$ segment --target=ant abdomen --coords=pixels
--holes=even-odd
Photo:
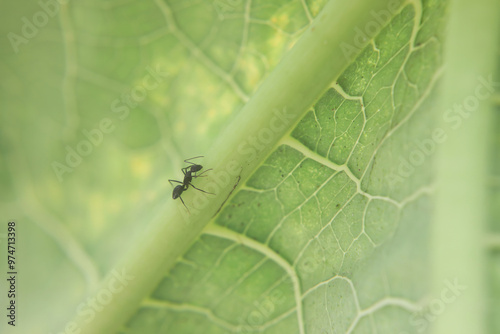
[[[182,193],[184,190],[182,185],[179,185],[175,187],[172,194],[172,198],[175,199],[179,197]]]

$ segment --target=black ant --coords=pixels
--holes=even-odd
[[[185,204],[181,196],[182,193],[187,190],[189,186],[190,186],[204,193],[213,194],[198,188],[194,186],[191,182],[193,178],[201,177],[205,177],[207,175],[201,175],[212,169],[208,169],[199,174],[195,174],[199,171],[204,167],[202,165],[196,164],[190,161],[197,158],[201,158],[204,156],[199,156],[184,160],[185,163],[191,164],[190,166],[182,168],[181,170],[184,174],[184,178],[183,182],[175,180],[169,180],[170,183],[175,182],[181,184],[174,187],[172,194],[172,199],[180,198],[182,203],[186,208],[189,213],[189,210]]]

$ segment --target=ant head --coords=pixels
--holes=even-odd
[[[199,171],[204,167],[201,165],[192,165],[191,168],[191,172],[195,172]]]
[[[172,198],[174,199],[178,198],[182,193],[183,191],[184,190],[182,185],[179,185],[175,187],[172,193]]]

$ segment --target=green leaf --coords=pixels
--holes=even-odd
[[[433,283],[429,274],[433,184],[432,154],[425,154],[437,118],[440,95],[436,88],[442,75],[446,1],[281,1],[104,1],[47,2],[2,4],[10,13],[0,25],[3,34],[0,70],[2,74],[0,156],[1,211],[18,224],[19,252],[19,329],[24,333],[70,332],[99,333],[414,333],[428,331],[433,313],[424,307]],[[203,165],[207,177],[193,179],[193,185],[213,195],[190,188],[181,194],[186,207],[172,198],[170,179],[182,180],[183,159],[204,155],[193,162]]]

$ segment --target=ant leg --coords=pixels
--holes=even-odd
[[[197,158],[202,158],[205,156],[198,156],[184,160],[185,163],[193,164],[195,164],[189,161]]]
[[[191,184],[190,185],[190,186],[202,192],[214,195],[216,194],[212,193],[211,193],[198,188]]]
[[[186,175],[186,174],[189,170],[191,167],[196,166],[196,164],[192,164],[191,166],[181,168],[182,174],[184,174],[185,177]]]
[[[180,199],[183,204],[188,212],[189,213],[190,213],[189,209],[188,209],[183,200],[181,196],[179,196]]]
[[[213,169],[210,169],[212,168],[208,169],[197,175],[193,175],[193,178],[201,177],[205,177],[208,175],[201,175],[203,174]]]
[[[172,186],[173,186],[172,182],[176,182],[177,183],[182,184],[184,183],[176,180],[170,180],[169,178],[168,182],[169,181]]]

